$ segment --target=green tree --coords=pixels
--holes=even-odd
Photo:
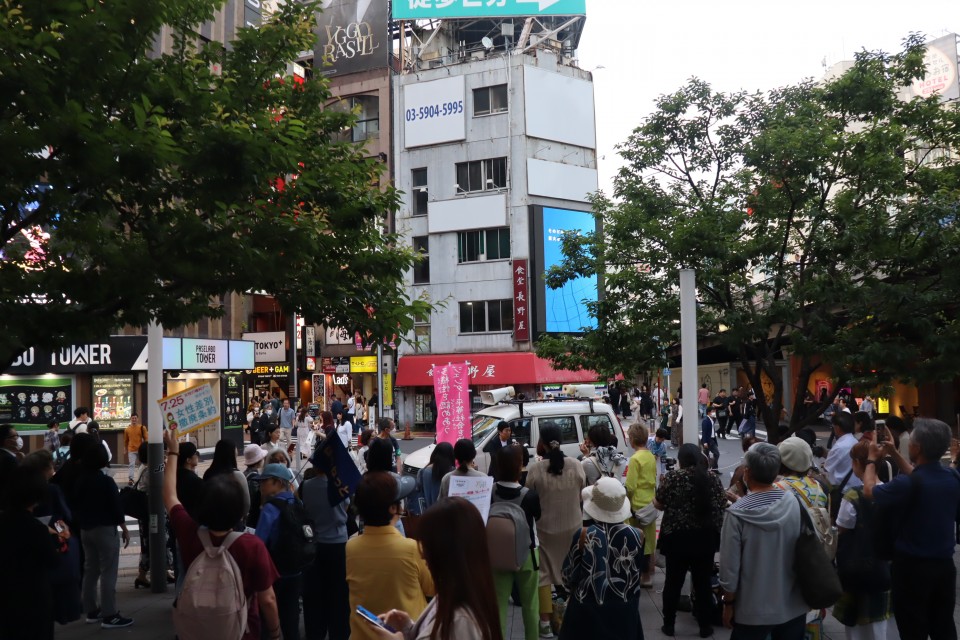
[[[241,29],[229,47],[201,41],[195,30],[224,4],[224,0],[65,0],[61,2],[0,1],[0,96],[0,149],[4,149],[0,172],[0,311],[6,326],[0,337],[0,364],[4,366],[30,345],[51,347],[107,334],[113,327],[145,325],[152,317],[171,328],[221,314],[223,294],[261,290],[275,296],[287,311],[298,309],[308,320],[364,333],[371,342],[407,333],[414,315],[428,306],[405,295],[402,276],[416,258],[383,230],[385,217],[398,203],[396,191],[378,186],[383,167],[358,146],[338,141],[355,116],[325,108],[332,100],[327,82],[319,76],[300,84],[284,74],[286,63],[314,45],[317,3],[284,3],[260,29]],[[150,56],[162,25],[172,25],[174,45],[170,55]]]
[[[957,220],[960,197],[960,167],[949,159],[960,147],[960,111],[933,98],[904,101],[898,93],[923,73],[920,37],[910,36],[901,55],[862,52],[848,73],[824,83],[807,82],[765,93],[719,93],[698,79],[656,102],[656,109],[619,149],[627,164],[615,179],[615,201],[598,194],[593,207],[603,226],[603,233],[564,238],[565,263],[547,274],[554,286],[577,274],[604,272],[604,301],[594,306],[599,328],[580,335],[541,339],[537,351],[564,364],[635,373],[664,362],[663,342],[679,342],[678,269],[696,269],[698,290],[698,335],[700,348],[718,346],[735,356],[757,393],[760,412],[766,424],[777,424],[786,403],[778,361],[794,353],[799,366],[790,425],[793,430],[812,421],[825,406],[818,406],[803,420],[803,395],[813,373],[829,364],[836,387],[879,388],[896,379],[921,382],[948,379],[960,372],[960,329],[957,299],[960,294],[960,235]]]

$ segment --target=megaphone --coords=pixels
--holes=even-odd
[[[515,391],[513,386],[509,386],[487,391],[481,391],[481,400],[484,405],[494,405],[505,399],[515,397]]]
[[[595,386],[588,384],[583,384],[581,385],[564,385],[562,388],[562,393],[566,396],[580,398],[593,398],[596,394]]]

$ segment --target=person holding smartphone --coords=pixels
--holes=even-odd
[[[401,640],[503,640],[487,545],[484,523],[476,507],[463,498],[454,497],[441,499],[422,515],[421,548],[423,556],[436,584],[438,594],[415,620],[405,611],[393,609],[379,615],[381,625],[367,617],[359,606],[355,618],[362,620],[365,627],[372,631],[375,638]],[[450,544],[450,540],[457,540],[458,544]]]

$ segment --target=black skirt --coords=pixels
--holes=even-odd
[[[558,640],[581,640],[585,638],[592,640],[643,640],[643,633],[639,611],[639,594],[627,602],[614,598],[609,599],[601,605],[589,599],[581,603],[572,597],[565,613]]]

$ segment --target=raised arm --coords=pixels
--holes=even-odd
[[[166,511],[169,513],[175,505],[180,504],[177,494],[176,486],[177,464],[179,453],[179,444],[175,429],[168,429],[164,431],[164,440],[167,450],[165,468],[164,466],[163,500]]]

